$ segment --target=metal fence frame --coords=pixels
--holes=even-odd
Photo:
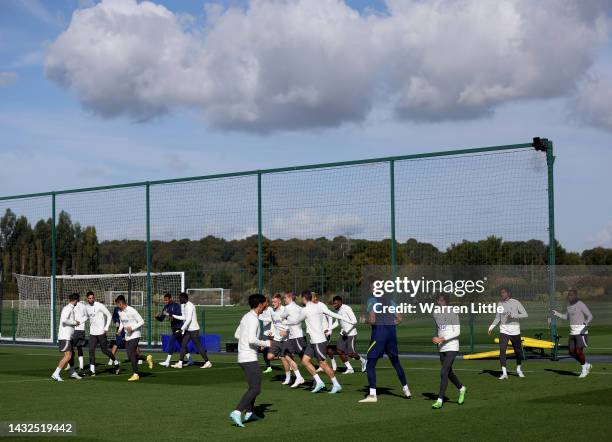
[[[60,195],[117,189],[133,188],[137,187],[145,189],[146,207],[146,255],[147,277],[147,314],[148,336],[152,336],[152,285],[151,276],[152,268],[150,230],[150,187],[159,185],[244,176],[257,176],[258,238],[258,290],[263,291],[263,272],[262,175],[303,170],[310,170],[378,163],[388,163],[390,172],[390,224],[391,252],[390,261],[393,270],[397,264],[395,232],[395,161],[451,156],[532,148],[546,152],[548,183],[548,230],[549,308],[555,308],[555,263],[556,249],[554,215],[554,163],[553,142],[545,138],[534,138],[532,142],[526,143],[440,151],[425,153],[329,163],[311,164],[307,165],[198,176],[91,187],[0,197],[0,201],[15,200],[39,197],[50,197],[52,226],[51,231],[52,240],[51,245],[52,310],[53,342],[57,343],[56,292],[57,261],[56,206],[56,197]],[[554,318],[550,325],[551,340],[558,333]]]

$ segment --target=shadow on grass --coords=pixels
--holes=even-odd
[[[424,398],[424,400],[429,400],[434,401],[438,399],[438,394],[429,392],[424,392],[426,393],[422,393],[422,395]],[[444,396],[443,400],[444,402],[448,402],[450,401],[448,397],[446,396]]]
[[[377,392],[377,395],[384,395],[393,396],[401,398],[405,398],[406,396],[402,394],[398,394],[394,392],[389,388],[382,387],[378,387],[376,388]],[[365,395],[369,394],[369,389],[368,387],[364,387],[357,391],[362,391]]]
[[[551,369],[547,368],[545,371],[554,373],[559,375],[576,377],[579,376],[578,374],[572,371],[566,370]]]
[[[268,403],[263,403],[265,404],[259,404],[254,406],[253,409],[254,414],[263,418],[265,418],[265,413],[268,412],[277,412],[277,410],[272,410],[271,408],[272,404]]]
[[[484,370],[479,374],[487,374],[494,377],[498,377],[503,373],[499,370],[494,370],[486,369],[488,370]]]

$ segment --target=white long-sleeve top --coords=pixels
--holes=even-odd
[[[181,305],[182,315],[180,316],[173,315],[174,318],[184,321],[183,325],[181,329],[184,331],[196,331],[200,329],[197,317],[195,305],[192,302],[188,301],[186,303]]]
[[[511,335],[520,335],[520,326],[519,319],[529,317],[525,309],[519,301],[513,298],[509,298],[509,299],[500,303],[503,308],[503,313],[497,313],[489,329],[490,330],[494,329],[499,322],[500,325],[500,333]],[[508,318],[508,313],[510,314],[511,318]]]
[[[570,334],[573,335],[588,334],[588,330],[585,329],[593,319],[593,315],[586,305],[581,301],[577,301],[576,303],[568,305],[566,313],[554,312],[555,316],[565,320],[569,319],[570,327]]]
[[[252,309],[243,316],[238,327],[235,332],[234,336],[238,341],[238,363],[255,362],[258,360],[258,355],[257,351],[258,347],[269,347],[269,341],[259,340],[260,326],[260,322],[257,314]]]
[[[85,304],[82,302],[77,302],[74,308],[74,312],[75,320],[79,322],[79,325],[75,327],[75,330],[85,331],[85,323],[88,319],[88,316],[86,310]]]
[[[336,322],[335,321],[331,328],[335,328],[338,324],[340,326],[342,334],[348,336],[354,336],[358,334],[357,330],[356,325],[358,321],[351,307],[345,304],[343,304],[337,311],[339,315],[343,317],[343,319]]]
[[[95,336],[105,335],[111,325],[112,315],[103,303],[95,301],[91,306],[88,302],[85,307],[89,322],[89,334]]]
[[[76,324],[76,320],[74,316],[74,305],[69,303],[62,309],[60,317],[58,335],[58,340],[71,340],[73,336]]]
[[[459,341],[460,331],[459,316],[455,313],[434,313],[433,317],[437,327],[437,336],[444,338],[443,342],[438,344],[439,352],[459,351]]]
[[[265,326],[265,324],[270,324],[270,330],[272,333],[273,340],[277,342],[282,342],[288,339],[287,333],[283,336],[280,332],[287,332],[288,326],[284,325],[282,321],[287,317],[287,313],[285,311],[285,306],[280,305],[278,309],[273,309],[272,307],[268,307],[259,317],[263,322]]]
[[[304,336],[300,318],[301,316],[302,307],[298,306],[294,301],[290,303],[285,305],[285,310],[286,318],[288,323],[295,323],[295,325],[289,325],[288,329],[289,331],[289,339],[294,339],[301,338]]]
[[[333,329],[338,327],[338,321],[333,318],[326,315],[321,316],[322,322],[322,327],[326,336],[327,337],[332,335]]]
[[[126,306],[125,310],[120,310],[119,313],[120,323],[119,332],[125,329],[125,341],[130,340],[142,337],[141,335],[140,329],[145,322],[137,310],[130,306]],[[127,327],[131,327],[132,331],[131,332],[127,330]]]
[[[319,344],[327,341],[324,331],[323,315],[338,319],[344,319],[340,315],[329,310],[329,309],[324,303],[320,302],[316,303],[308,302],[301,312],[296,321],[294,321],[288,318],[285,323],[285,324],[290,326],[298,324],[303,320],[306,324],[306,329],[309,336],[309,340],[311,344]]]

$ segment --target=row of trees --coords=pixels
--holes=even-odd
[[[0,254],[3,280],[13,273],[20,273],[45,276],[51,274],[52,219],[40,220],[33,227],[25,216],[18,217],[8,208],[5,213],[0,219]],[[84,228],[78,223],[73,223],[68,213],[60,212],[56,226],[56,241],[57,273],[62,274],[80,274],[97,273],[100,269],[100,247],[95,228],[90,226]]]
[[[376,241],[338,236],[334,238],[275,240],[263,239],[263,263],[265,284],[269,289],[315,287],[321,290],[345,291],[359,284],[362,266],[390,265],[391,240]],[[191,287],[217,287],[230,288],[241,292],[257,286],[258,263],[256,235],[235,241],[209,236],[197,240],[151,241],[153,271],[185,271]],[[60,212],[56,226],[57,274],[125,273],[130,266],[134,272],[146,270],[146,243],[138,240],[115,240],[99,242],[94,226],[83,227],[65,212]],[[548,248],[541,240],[509,241],[492,236],[479,241],[462,241],[441,250],[431,244],[411,239],[397,245],[397,261],[399,265],[415,264],[514,265],[546,265],[548,258]],[[12,273],[46,276],[51,275],[51,220],[40,220],[33,226],[24,216],[18,217],[9,208],[0,219],[0,252],[3,280],[7,281]],[[597,248],[578,253],[567,251],[558,243],[556,249],[556,264],[612,265],[612,249]]]

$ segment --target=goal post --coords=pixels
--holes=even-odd
[[[222,307],[226,307],[233,306],[230,297],[230,289],[216,288],[189,288],[186,293],[188,294],[190,300],[194,305],[199,306]]]
[[[145,317],[144,310],[147,304],[147,273],[82,275],[58,275],[55,279],[57,301],[55,306],[52,305],[52,291],[53,278],[14,274],[17,284],[19,298],[17,320],[16,340],[30,342],[52,342],[54,333],[53,326],[53,317],[54,311],[59,313],[71,293],[79,293],[85,302],[85,294],[89,291],[94,292],[98,301],[104,303],[111,310],[116,296],[123,295],[127,298],[131,293],[132,305]],[[150,273],[153,298],[160,297],[167,292],[175,296],[185,290],[185,272]],[[142,340],[148,342],[148,335]]]

